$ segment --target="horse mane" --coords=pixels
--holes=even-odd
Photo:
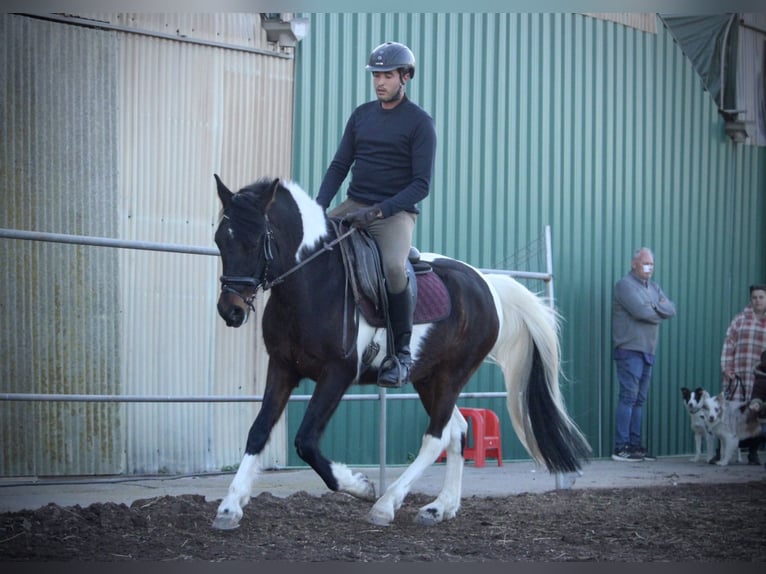
[[[225,211],[225,216],[228,217],[231,229],[240,237],[250,244],[255,244],[263,232],[266,206],[270,198],[268,191],[272,180],[262,178],[241,189],[232,196],[230,208]]]
[[[264,220],[270,204],[274,197],[270,192],[274,179],[264,177],[241,189],[232,196],[231,209],[227,210],[226,214],[234,231],[248,242],[254,245],[264,230]],[[323,209],[295,182],[288,180],[279,182],[280,187],[288,192],[295,203],[302,228],[302,237],[296,253],[296,260],[300,260],[302,256],[314,249],[328,233],[327,222]]]

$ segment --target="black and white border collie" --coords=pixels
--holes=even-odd
[[[693,462],[699,462],[702,455],[702,441],[704,436],[706,449],[706,462],[710,462],[714,458],[715,450],[715,437],[711,430],[706,423],[705,417],[705,413],[702,408],[705,401],[711,398],[708,392],[699,386],[693,391],[683,386],[681,389],[684,405],[689,415],[691,427],[694,433],[695,445],[695,456],[690,460]]]

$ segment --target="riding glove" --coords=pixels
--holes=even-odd
[[[363,229],[366,229],[374,220],[383,218],[383,214],[381,208],[376,205],[362,208],[346,215],[344,219],[350,226]]]

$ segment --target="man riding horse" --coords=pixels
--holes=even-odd
[[[407,46],[394,42],[387,42],[375,48],[370,56],[366,70],[371,72],[377,99],[360,105],[352,112],[335,155],[324,176],[316,201],[326,210],[350,171],[351,177],[346,200],[327,214],[333,217],[340,217],[353,226],[367,230],[377,243],[381,256],[386,285],[389,318],[395,350],[388,349],[388,356],[379,369],[378,382],[380,386],[397,388],[409,380],[412,363],[410,348],[413,321],[414,301],[405,268],[419,211],[416,204],[429,195],[436,145],[436,135],[433,118],[405,96],[406,83],[415,76],[415,57]]]

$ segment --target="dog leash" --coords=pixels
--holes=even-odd
[[[735,396],[738,388],[739,388],[742,396],[742,401],[746,400],[746,393],[744,384],[740,376],[735,374],[734,381],[729,380],[725,394],[726,400],[736,400]],[[732,381],[733,383],[733,389],[732,386]]]

